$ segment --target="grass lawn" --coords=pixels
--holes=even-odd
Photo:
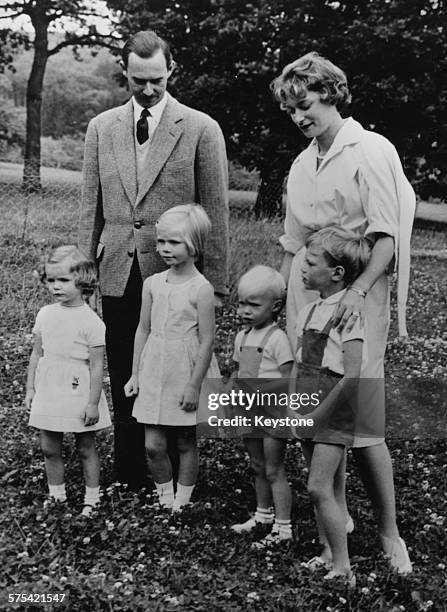
[[[447,273],[445,261],[432,255],[421,256],[422,249],[445,249],[445,233],[417,229],[412,246],[421,254],[413,260],[408,312],[410,339],[405,345],[397,340],[394,304],[387,360],[389,403],[389,444],[394,464],[399,525],[416,569],[409,578],[391,574],[380,554],[375,520],[351,458],[348,463],[348,503],[357,528],[349,539],[351,557],[357,577],[357,588],[349,593],[342,585],[325,585],[320,574],[308,574],[299,563],[318,553],[315,527],[305,485],[306,473],[298,443],[290,442],[287,464],[294,495],[293,519],[296,539],[290,547],[269,553],[251,550],[252,536],[239,537],[227,529],[232,523],[245,520],[254,507],[254,493],[243,448],[238,441],[201,441],[201,467],[194,505],[175,517],[155,507],[150,489],[137,495],[112,482],[112,441],[110,431],[98,435],[105,488],[101,509],[90,522],[78,517],[83,496],[81,475],[69,435],[65,443],[69,500],[67,507],[52,505],[45,507],[46,485],[37,434],[27,427],[27,415],[22,408],[26,368],[31,346],[30,332],[37,309],[47,301],[46,293],[32,276],[47,246],[75,241],[78,192],[48,188],[43,195],[24,200],[17,187],[0,185],[0,213],[3,221],[0,231],[0,344],[0,424],[0,546],[2,565],[0,576],[0,609],[93,611],[98,610],[201,611],[322,611],[351,610],[359,612],[445,610],[447,598],[446,522],[447,460],[445,393],[447,389]],[[282,255],[276,241],[282,230],[280,221],[255,221],[239,215],[232,218],[231,283],[252,264],[262,262],[277,266]],[[230,359],[233,338],[238,325],[233,303],[228,304],[219,318],[216,353],[223,369]],[[58,593],[67,595],[62,603],[8,603],[8,594]]]

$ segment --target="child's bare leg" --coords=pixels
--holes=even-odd
[[[283,521],[290,520],[291,508],[291,493],[289,484],[287,478],[284,463],[286,447],[286,440],[267,437],[263,440],[265,463],[265,468],[266,478],[271,488],[275,511],[275,518]]]
[[[85,432],[75,434],[77,450],[82,464],[85,484],[88,487],[99,487],[100,467],[100,463],[95,441],[95,431]]]
[[[272,492],[271,488],[266,476],[263,439],[251,438],[245,438],[244,443],[250,458],[250,463],[255,475],[255,485],[257,505],[258,508],[267,509],[271,507],[273,503]]]
[[[162,507],[168,508],[172,508],[174,501],[174,489],[172,477],[172,468],[168,452],[168,434],[166,428],[162,426],[157,426],[145,425],[145,444],[151,472],[154,480],[158,495],[159,502]]]
[[[361,478],[370,498],[377,516],[380,535],[394,540],[399,537],[399,534],[396,522],[395,499],[392,464],[388,449],[384,442],[374,446],[353,449],[354,454],[359,470]]]
[[[308,485],[308,489],[312,501],[316,507],[320,521],[332,552],[333,572],[341,574],[350,574],[350,565],[347,544],[345,517],[335,498],[334,489],[334,478],[345,451],[343,446],[316,443],[313,451]]]
[[[199,466],[199,455],[197,447],[195,427],[181,427],[177,437],[177,447],[179,454],[179,468],[178,483],[187,486],[192,486],[196,483]]]
[[[44,430],[40,430],[40,444],[42,452],[44,456],[46,474],[49,485],[62,485],[64,482],[64,465],[62,457],[62,449],[63,433]]]
[[[145,425],[145,445],[149,462],[149,466],[153,477],[156,483],[164,483],[172,480],[172,470],[170,460],[167,451],[167,436],[164,427]]]
[[[314,505],[314,511],[319,541],[323,548],[319,556],[322,560],[328,563],[332,563],[332,552],[329,545],[326,535],[316,507]],[[311,464],[314,447],[315,446],[313,442],[306,440],[302,440],[301,443],[302,450],[310,473]]]
[[[250,459],[250,463],[254,473],[257,508],[255,514],[243,523],[237,523],[230,528],[237,533],[247,533],[251,531],[259,524],[268,525],[272,525],[274,521],[274,514],[272,506],[273,502],[271,488],[266,476],[263,439],[251,438],[244,438],[244,443]]]
[[[179,464],[177,488],[173,504],[173,511],[177,511],[189,503],[197,478],[199,466],[199,456],[197,447],[195,426],[186,426],[184,427],[178,427],[178,432],[176,438],[177,448],[179,456]]]
[[[98,505],[100,501],[100,489],[99,485],[100,471],[100,463],[95,441],[95,434],[94,430],[75,434],[77,450],[82,464],[85,484],[84,506],[82,512],[82,516],[89,517],[94,507]]]
[[[337,470],[335,475],[334,482],[334,491],[336,500],[341,510],[345,516],[345,523],[347,523],[350,517],[347,507],[346,498],[346,452],[345,450],[343,457]]]

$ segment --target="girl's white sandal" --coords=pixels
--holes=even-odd
[[[313,572],[322,569],[330,570],[332,567],[332,562],[325,560],[319,556],[315,556],[306,562],[301,562],[301,566]]]

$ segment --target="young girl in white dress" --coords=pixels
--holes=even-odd
[[[132,375],[124,388],[127,396],[137,394],[132,415],[145,426],[145,442],[150,467],[161,505],[176,511],[189,502],[198,474],[198,454],[196,440],[196,414],[202,382],[205,377],[218,378],[220,374],[213,352],[215,319],[214,312],[214,292],[212,286],[196,268],[195,262],[202,254],[205,241],[211,227],[210,220],[201,206],[193,204],[172,207],[162,215],[156,224],[157,250],[168,267],[166,271],[150,276],[144,281],[140,319],[135,337]],[[179,454],[178,482],[175,496],[171,464],[167,450],[168,433],[174,433]]]
[[[92,294],[97,283],[96,266],[77,247],[70,245],[56,248],[50,255],[45,266],[44,282],[55,299],[55,303],[45,306],[38,312],[33,330],[34,344],[29,364],[26,388],[25,407],[31,409],[29,423],[40,430],[40,443],[44,457],[50,496],[58,501],[66,501],[62,452],[63,434],[69,432],[75,433],[76,445],[82,464],[86,488],[82,513],[86,517],[99,502],[99,480],[100,464],[95,442],[95,432],[111,425],[106,399],[102,390],[105,335],[105,326],[93,310],[85,303],[84,298]]]

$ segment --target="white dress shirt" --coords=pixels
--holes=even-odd
[[[147,109],[151,114],[147,117],[148,122],[149,138],[149,142],[150,142],[161,118],[161,116],[167,103],[169,94],[166,91],[163,98],[155,105]],[[139,120],[144,107],[139,104],[133,96],[132,100],[134,112],[134,133],[136,145],[143,148],[146,143],[140,145],[136,138],[137,123]]]
[[[141,185],[144,176],[150,163],[151,144],[156,129],[161,118],[163,112],[167,103],[169,94],[166,91],[163,97],[156,105],[149,108],[150,115],[147,117],[149,138],[144,143],[140,144],[137,139],[136,133],[137,129],[137,123],[140,118],[143,107],[136,101],[134,97],[132,99],[134,111],[134,136],[136,160],[137,180],[137,187]]]

